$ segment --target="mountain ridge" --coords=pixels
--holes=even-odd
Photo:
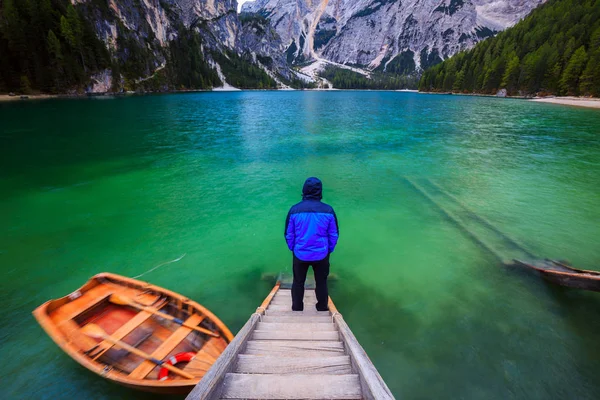
[[[263,31],[248,28],[238,17],[236,0],[10,0],[5,0],[0,7],[0,87],[0,91],[43,92],[55,92],[158,91],[189,89],[207,89],[222,86],[230,87],[227,75],[234,76],[241,88],[273,88],[286,86],[281,80],[293,82],[294,76],[287,66],[285,55],[272,51],[269,44],[277,44],[277,35],[272,36],[266,46],[260,37]],[[237,72],[241,68],[249,79],[241,79]],[[258,60],[269,60],[269,69]],[[217,58],[227,65],[218,65]]]
[[[371,70],[379,68],[385,70],[398,57],[405,59],[412,58],[413,72],[418,72],[458,52],[471,47],[476,43],[515,23],[546,0],[437,0],[433,1],[411,0],[257,0],[243,4],[242,12],[262,15],[270,19],[286,47],[288,54],[293,53],[293,60],[300,64],[310,59],[322,59],[336,63],[358,66]]]
[[[4,0],[0,8],[0,91],[67,93],[137,91],[158,91],[239,87],[246,88],[332,87],[331,83],[318,75],[326,73],[345,86],[355,81],[360,87],[381,88],[400,88],[416,79],[422,70],[494,33],[545,0],[374,0],[261,0],[244,4],[241,15],[237,13],[237,1],[231,0]],[[342,74],[333,73],[332,68],[348,70]]]

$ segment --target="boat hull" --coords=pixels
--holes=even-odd
[[[46,302],[33,311],[33,315],[44,330],[57,345],[79,364],[98,375],[120,385],[138,390],[162,394],[186,394],[195,386],[232,339],[233,335],[223,322],[203,306],[172,291],[140,281],[108,273],[102,273],[93,277],[83,286],[67,296]],[[108,335],[162,360],[182,351],[196,351],[195,359],[180,368],[193,375],[195,379],[185,379],[172,374],[169,380],[161,381],[156,378],[159,368],[154,364],[124,350],[106,340],[94,339],[82,333],[82,328],[91,323],[102,328]],[[189,324],[215,333],[219,337],[203,334],[192,328],[188,328],[155,314],[154,311],[164,312]],[[135,307],[112,304],[110,300],[115,294],[136,300]]]
[[[584,290],[600,292],[600,273],[596,271],[584,270],[576,269],[562,262],[551,260],[542,260],[528,261],[514,260],[514,266],[525,268],[534,272],[547,281],[562,286]]]

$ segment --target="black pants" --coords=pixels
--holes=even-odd
[[[328,311],[328,295],[327,278],[330,270],[329,255],[322,260],[314,261],[303,261],[299,259],[294,254],[293,261],[293,271],[292,300],[292,311],[302,311],[304,307],[303,301],[304,297],[304,287],[309,266],[313,267],[314,276],[316,284],[316,296],[317,300],[316,309],[319,311]]]

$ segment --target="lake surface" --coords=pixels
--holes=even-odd
[[[406,180],[432,180],[540,257],[568,260],[577,268],[600,269],[600,112],[517,100],[385,92],[241,92],[183,94],[109,99],[32,101],[0,104],[0,293],[3,310],[0,316],[0,397],[13,399],[124,398],[157,398],[113,385],[77,365],[48,338],[31,316],[31,311],[46,300],[66,295],[102,270],[135,277],[164,262],[184,257],[144,275],[143,279],[181,293],[210,308],[236,333],[273,285],[261,279],[262,275],[291,269],[291,258],[283,239],[283,223],[289,207],[299,200],[304,179],[314,175],[324,180],[324,200],[335,207],[340,222],[340,242],[332,258],[331,296],[396,397],[406,399],[453,398],[478,399],[600,399],[600,294],[554,287],[531,275],[506,268],[447,218]]]

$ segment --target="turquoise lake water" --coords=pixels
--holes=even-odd
[[[527,273],[508,269],[455,225],[406,181],[432,180],[539,256],[567,260],[579,268],[600,270],[600,111],[504,99],[383,92],[239,92],[182,94],[109,99],[32,101],[0,104],[0,294],[4,312],[0,313],[0,397],[10,399],[133,399],[158,398],[110,384],[76,364],[49,339],[31,316],[31,311],[46,300],[66,295],[102,270],[134,277],[164,262],[186,256],[141,278],[181,293],[210,308],[236,333],[270,290],[271,284],[260,277],[291,268],[291,258],[283,238],[283,223],[289,207],[299,200],[303,180],[316,175],[324,182],[324,200],[335,207],[340,222],[340,242],[332,258],[331,296],[396,397],[406,399],[458,398],[469,399],[600,399],[600,294],[554,287]]]

